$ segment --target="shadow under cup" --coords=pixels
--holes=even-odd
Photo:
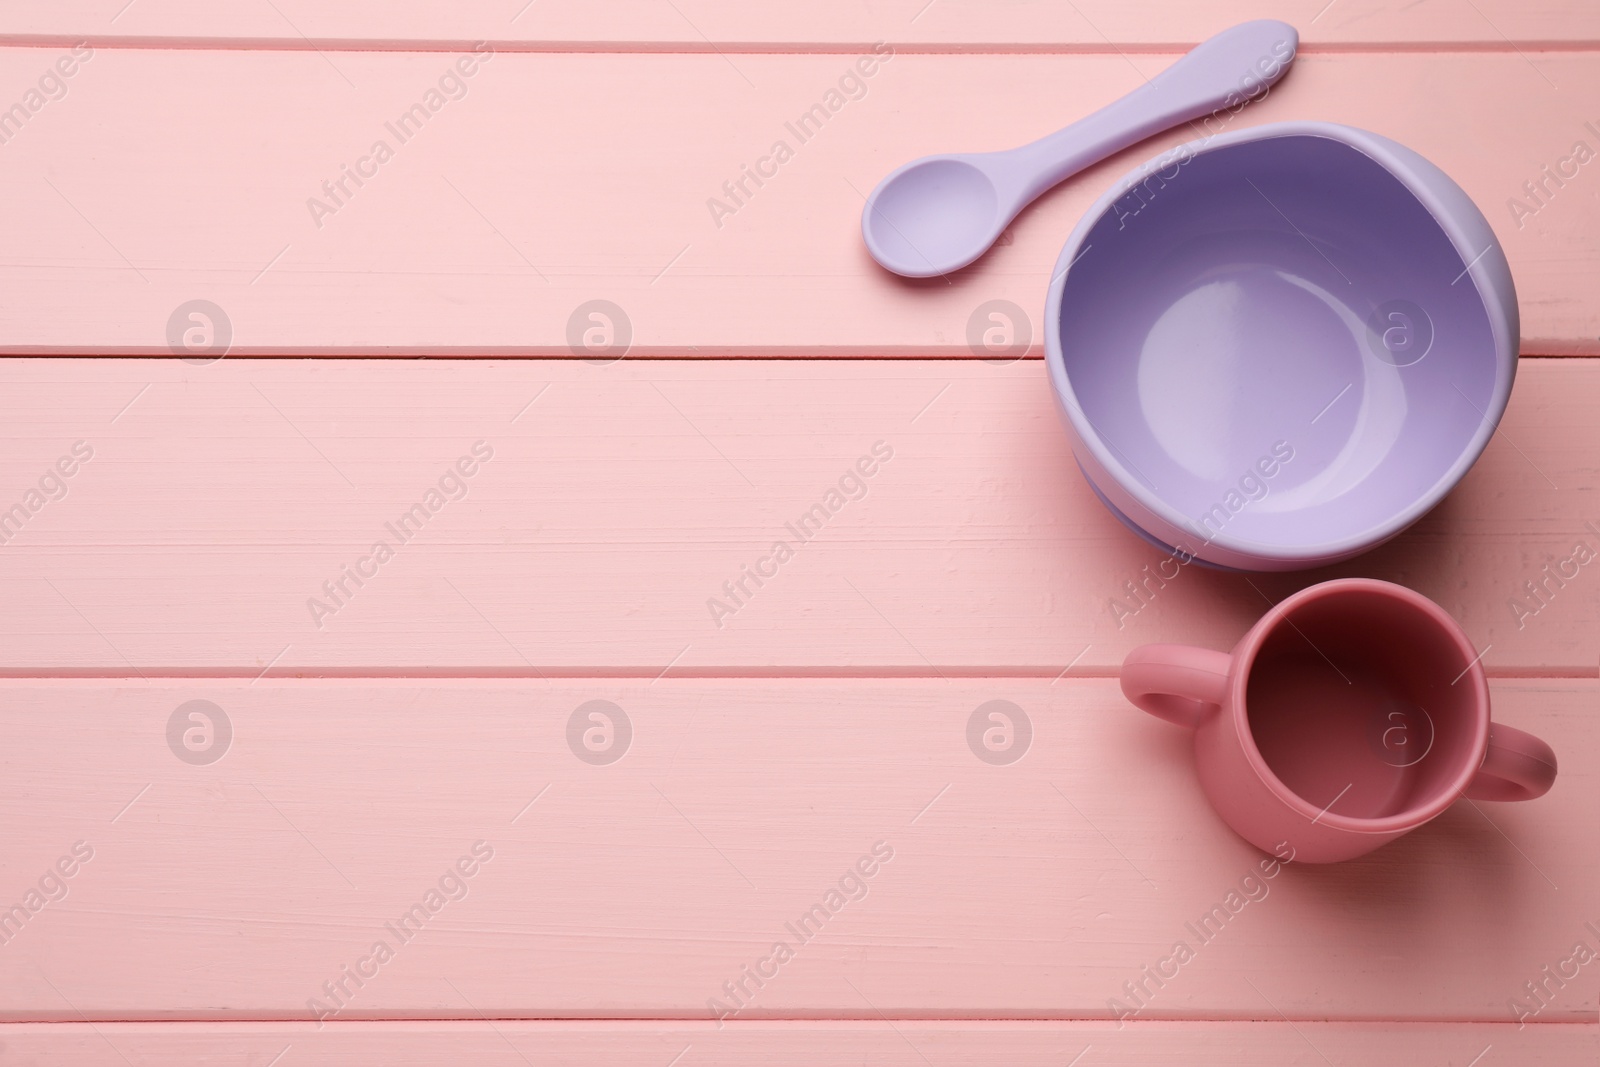
[[[1249,732],[1262,759],[1281,785],[1319,812],[1349,819],[1431,818],[1455,800],[1480,762],[1487,733],[1487,707],[1468,672],[1473,653],[1424,608],[1371,590],[1353,589],[1293,606],[1259,644],[1247,670],[1246,709]]]

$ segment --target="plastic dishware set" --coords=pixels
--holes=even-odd
[[[1397,535],[1445,498],[1484,450],[1510,398],[1520,338],[1516,293],[1504,254],[1483,214],[1448,176],[1412,150],[1371,132],[1322,122],[1286,122],[1212,134],[1213,122],[1265,93],[1293,63],[1299,37],[1291,25],[1262,19],[1217,34],[1130,95],[1044,139],[1011,151],[924,157],[889,174],[868,197],[861,225],[868,250],[884,268],[913,278],[948,274],[977,260],[1024,207],[1062,180],[1155,133],[1205,118],[1204,135],[1134,170],[1098,199],[1069,236],[1049,282],[1045,316],[1046,365],[1075,456],[1094,494],[1135,534],[1182,562],[1246,571],[1297,571],[1349,559]],[[1301,861],[1332,862],[1364,854],[1436,817],[1457,798],[1531,800],[1552,787],[1557,759],[1543,740],[1492,721],[1481,656],[1445,611],[1418,593],[1385,582],[1349,578],[1308,587],[1274,607],[1227,653],[1175,645],[1144,645],[1125,657],[1121,688],[1137,707],[1192,729],[1200,783],[1220,815],[1241,837],[1270,852],[1287,843]]]

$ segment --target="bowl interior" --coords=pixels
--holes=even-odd
[[[1402,181],[1366,154],[1329,136],[1287,135],[1211,149],[1151,177],[1113,204],[1093,225],[1064,284],[1059,328],[1065,369],[1085,419],[1136,484],[1177,512],[1197,539],[1291,550],[1368,536],[1437,488],[1471,444],[1493,403],[1497,357],[1490,320],[1464,261],[1432,215]]]

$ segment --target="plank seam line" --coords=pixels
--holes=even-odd
[[[134,675],[111,669],[88,668],[50,672],[0,669],[0,687],[21,687],[41,683],[64,685],[91,683],[142,688],[191,685],[197,682],[242,682],[253,687],[265,683],[304,685],[350,684],[384,682],[523,681],[658,680],[662,682],[749,681],[883,681],[934,682],[949,680],[975,681],[1112,680],[1120,678],[1119,668],[1090,666],[1065,677],[1058,668],[943,667],[938,674],[916,668],[841,669],[837,668],[682,668],[665,675],[659,666],[606,668],[592,667],[576,668],[441,669],[427,672],[414,668],[327,668],[315,673],[264,673],[257,671],[166,668]],[[1490,681],[1567,683],[1600,679],[1600,667],[1552,668],[1495,668],[1486,672]]]
[[[351,53],[372,52],[429,54],[468,51],[481,40],[491,40],[497,53],[603,55],[851,55],[871,51],[876,41],[846,42],[755,42],[699,43],[691,41],[539,41],[484,38],[441,39],[317,38],[146,36],[102,37],[95,34],[0,34],[0,48],[56,49],[87,41],[92,47],[110,50],[178,50]],[[1532,53],[1571,54],[1600,51],[1600,39],[1569,40],[1540,39],[1512,42],[1501,39],[1387,42],[1301,43],[1299,55],[1497,54],[1507,56]],[[1200,42],[1052,43],[1006,42],[954,43],[932,42],[904,43],[891,41],[898,55],[1002,56],[1023,55],[1060,56],[1182,55]]]
[[[762,350],[757,346],[727,346],[716,349],[657,349],[631,350],[624,358],[631,363],[860,363],[878,359],[884,362],[977,363],[987,358],[957,349],[929,352],[925,349],[888,349],[871,346],[844,346]],[[413,352],[399,355],[393,348],[332,350],[327,347],[300,347],[296,349],[229,350],[228,360],[385,360],[399,364],[429,360],[437,362],[471,362],[475,360],[523,360],[527,362],[586,363],[593,358],[561,350],[539,349],[516,350],[499,347],[449,352]],[[90,350],[33,346],[0,347],[0,360],[172,360],[171,351],[162,347]],[[1600,357],[1600,344],[1595,344],[1593,352],[1522,352],[1522,360],[1593,360]],[[1016,362],[1043,362],[1043,349],[1018,356]]]
[[[1572,1018],[1529,1019],[1523,1024],[1508,1020],[1473,1017],[1392,1017],[1370,1016],[1326,1017],[1242,1014],[1238,1015],[1180,1015],[1124,1020],[1124,1025],[1161,1027],[1199,1023],[1221,1025],[1241,1023],[1401,1026],[1469,1026],[1600,1027],[1600,1021]],[[893,1022],[937,1026],[986,1026],[1024,1023],[1039,1028],[1070,1024],[1112,1024],[1118,1020],[1108,1015],[1092,1016],[955,1016],[864,1013],[857,1015],[774,1016],[721,1022],[723,1028],[773,1025]],[[717,1020],[684,1016],[572,1016],[550,1017],[476,1014],[472,1015],[408,1015],[379,1018],[345,1018],[321,1023],[323,1028],[381,1026],[388,1024],[473,1023],[512,1023],[558,1027],[602,1023],[661,1025],[688,1028],[715,1027]],[[73,1019],[16,1019],[0,1021],[0,1026],[55,1026],[88,1028],[93,1025],[162,1026],[317,1027],[317,1021],[292,1017],[233,1019],[225,1016],[142,1018],[89,1016]]]

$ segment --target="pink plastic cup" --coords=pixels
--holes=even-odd
[[[1241,639],[1231,654],[1181,645],[1145,645],[1128,653],[1121,672],[1122,691],[1135,705],[1160,718],[1192,728],[1199,780],[1216,810],[1239,835],[1265,851],[1281,854],[1286,844],[1299,862],[1334,862],[1365,854],[1437,817],[1460,796],[1489,801],[1530,800],[1550,790],[1558,765],[1550,745],[1528,733],[1491,722],[1488,688],[1478,653],[1453,619],[1432,601],[1403,587],[1370,579],[1342,579],[1306,588],[1273,608]]]

